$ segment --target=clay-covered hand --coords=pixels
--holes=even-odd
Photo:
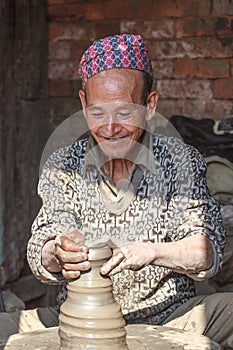
[[[73,231],[72,233],[61,235],[55,240],[55,249],[54,254],[60,265],[62,270],[61,270],[63,277],[67,279],[71,279],[78,278],[82,271],[86,271],[90,269],[90,263],[88,260],[88,248],[84,244],[84,238],[82,234],[77,231]]]
[[[54,254],[60,266],[63,277],[67,279],[71,279],[78,278],[82,271],[88,271],[91,267],[90,263],[88,260],[88,248],[84,244],[84,238],[82,234],[76,230],[71,233],[62,235],[59,235],[55,241],[55,247]]]
[[[128,244],[120,248],[116,248],[113,252],[111,259],[104,264],[101,268],[100,272],[104,275],[113,275],[120,272],[125,269],[130,269],[135,271],[140,269],[152,263],[155,257],[155,254],[152,243],[131,243],[133,244]]]

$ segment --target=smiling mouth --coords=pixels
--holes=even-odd
[[[104,142],[105,141],[115,142],[127,139],[131,138],[130,137],[130,135],[125,135],[127,136],[117,137],[111,137],[109,138],[104,136],[100,136],[100,140],[101,138]]]

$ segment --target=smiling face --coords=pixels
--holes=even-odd
[[[125,156],[140,138],[144,130],[145,124],[145,114],[146,108],[142,106],[142,102],[143,80],[141,72],[137,70],[127,69],[111,69],[97,74],[88,80],[86,87],[86,97],[81,90],[80,95],[82,106],[85,111],[85,116],[92,135],[104,153],[109,157],[114,157],[121,158]]]

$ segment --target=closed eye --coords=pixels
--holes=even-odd
[[[98,113],[91,113],[90,117],[91,116],[93,118],[103,118],[105,116],[104,113],[98,112],[100,113],[96,112]]]
[[[117,115],[117,117],[123,119],[127,119],[131,117],[133,115],[129,112],[118,112]]]

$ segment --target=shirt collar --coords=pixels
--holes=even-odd
[[[153,149],[153,136],[150,132],[146,131],[145,131],[143,135],[138,154],[137,155],[135,163],[136,164],[140,166],[141,165],[155,175],[157,174],[157,171],[155,165],[155,161]]]
[[[157,173],[155,165],[155,160],[153,150],[153,139],[152,134],[147,131],[145,131],[142,137],[141,142],[136,144],[136,145],[130,154],[127,158],[133,160],[134,164],[145,168],[151,172],[152,174],[156,175]],[[95,167],[97,170],[102,172],[101,169],[102,165],[107,162],[108,158],[105,155],[100,149],[98,145],[91,135],[88,140],[85,158],[84,167],[84,176],[88,168]]]

